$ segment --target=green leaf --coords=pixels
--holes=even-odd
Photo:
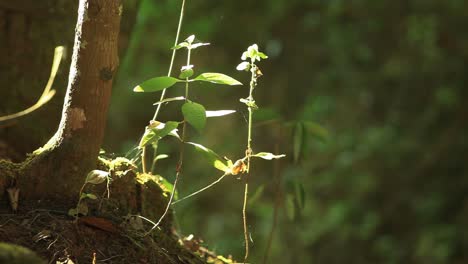
[[[86,178],[86,183],[95,184],[99,184],[105,181],[109,175],[109,172],[100,170],[91,170],[93,171],[89,172]]]
[[[191,142],[187,142],[187,144],[193,145],[198,152],[202,153],[205,157],[211,164],[215,168],[224,172],[230,172],[230,168],[228,167],[226,163],[223,159],[219,157],[220,156],[210,149],[200,144],[195,143]]]
[[[191,49],[195,49],[202,46],[210,45],[210,43],[196,43],[191,45]]]
[[[261,196],[263,193],[264,189],[264,185],[263,184],[259,186],[255,191],[253,195],[251,195],[250,199],[248,201],[249,205],[251,205],[257,201]]]
[[[230,85],[241,85],[243,84],[229,76],[219,73],[202,73],[193,80],[200,81],[210,82],[212,83]]]
[[[135,87],[133,90],[135,92],[153,92],[160,91],[166,88],[172,87],[175,83],[179,82],[183,82],[183,81],[173,77],[169,77],[165,76],[167,77],[156,77],[148,80]]]
[[[193,69],[186,69],[182,70],[179,76],[180,79],[185,79],[191,77],[194,73]]]
[[[160,176],[159,175],[158,181],[159,179],[159,184],[163,189],[166,193],[162,194],[167,197],[167,193],[168,194],[172,193],[174,188],[173,184],[166,180],[164,177]],[[178,194],[177,190],[175,190],[174,195],[174,199],[177,200],[178,200]]]
[[[160,160],[165,159],[169,157],[167,154],[160,154],[158,155],[154,158],[155,162],[156,160]]]
[[[97,198],[97,196],[91,193],[82,193],[80,197],[82,198],[80,199],[88,198],[94,200],[98,199]]]
[[[180,43],[170,49],[172,49],[179,50],[177,49],[183,48],[185,47],[186,49],[189,45],[189,43],[188,43],[184,41],[185,42]]]
[[[329,134],[327,130],[318,124],[314,122],[308,121],[302,121],[303,124],[306,132],[310,133],[310,134],[323,142],[326,142],[329,138]]]
[[[216,117],[228,115],[237,112],[234,110],[216,110],[214,111],[206,111],[206,117]]]
[[[302,152],[304,140],[304,127],[302,122],[297,122],[294,128],[293,133],[293,156],[294,162],[297,162],[300,158]]]
[[[186,121],[190,124],[200,133],[202,133],[204,126],[205,128],[206,120],[206,111],[203,105],[193,102],[186,102],[182,107],[182,112]]]
[[[168,98],[164,99],[153,104],[154,105],[156,105],[169,102],[174,101],[186,100],[185,99],[185,97],[181,96],[177,96],[179,97]]]
[[[253,155],[251,156],[254,157],[258,157],[266,160],[279,159],[284,157],[287,156],[283,154],[279,155],[275,155],[271,153],[267,152],[260,152]]]
[[[246,61],[242,62],[235,68],[240,71],[245,71],[243,70],[248,71],[250,68],[250,63]]]
[[[257,52],[257,54],[260,58],[265,59],[269,58],[268,57],[267,55],[262,52]]]
[[[156,140],[159,140],[164,137],[171,134],[174,135],[178,135],[176,133],[176,129],[180,122],[170,121],[166,123],[163,123],[155,121],[151,125],[146,127],[145,132],[139,144],[140,149],[141,148],[151,143]]]
[[[249,107],[255,110],[259,108],[258,107],[255,103],[255,100],[249,99],[250,98],[244,99],[246,98],[243,98],[239,99],[239,101],[245,104]]]
[[[190,44],[193,43],[194,39],[195,39],[195,35],[190,35],[185,41]]]

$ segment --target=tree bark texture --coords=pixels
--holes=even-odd
[[[75,30],[75,39],[66,95],[64,101],[62,116],[58,130],[45,146],[34,153],[24,164],[23,177],[17,179],[17,183],[22,193],[20,197],[27,199],[39,199],[63,201],[68,200],[72,201],[76,200],[80,187],[83,183],[87,172],[95,168],[100,146],[102,142],[113,80],[119,63],[118,56],[118,38],[122,8],[120,1],[116,0],[79,0],[78,18]]]

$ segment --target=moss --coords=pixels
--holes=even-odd
[[[8,160],[1,159],[0,162],[0,167],[1,175],[4,176],[12,178],[15,178],[20,170],[22,166],[22,163],[14,163]]]

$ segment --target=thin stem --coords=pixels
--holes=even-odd
[[[185,4],[185,0],[182,0],[181,10],[180,13],[176,36],[174,43],[174,47],[178,44],[179,40],[180,32],[182,24],[184,14]],[[143,173],[147,173],[145,160],[146,158],[146,150],[145,152],[146,147],[143,147],[143,150],[141,154],[142,167]],[[171,75],[174,62],[176,53],[176,49],[173,49],[173,50],[167,76]],[[154,121],[156,120],[160,110],[162,104],[158,104],[156,110],[152,119]],[[165,98],[166,89],[163,89],[161,96],[159,101],[161,101]]]
[[[249,254],[249,245],[248,232],[247,221],[246,210],[248,195],[248,184],[247,179],[246,177],[245,189],[244,193],[243,210],[243,222],[244,234],[245,246],[245,250],[244,263],[246,262]]]
[[[142,170],[145,175],[147,172],[146,159],[145,161],[146,157],[146,146],[142,148],[141,159]]]
[[[185,0],[182,0],[182,4],[180,14],[177,31],[175,40],[174,45],[175,46],[178,44],[179,40],[180,32],[182,24],[185,6]],[[177,49],[173,49],[169,68],[167,76],[171,76],[173,66],[175,58],[176,50]],[[156,120],[162,104],[159,104],[156,110],[152,120]],[[161,101],[165,98],[166,89],[163,89],[161,96],[159,101]]]
[[[247,174],[245,180],[245,186],[243,206],[243,225],[244,229],[245,251],[244,262],[246,262],[249,254],[249,239],[247,221],[247,214],[246,214],[248,195],[248,179],[250,168],[250,159],[252,152],[251,144],[252,140],[252,124],[253,110],[251,104],[248,107],[249,114],[248,121],[248,134],[246,155],[247,157],[247,168],[246,172]],[[253,102],[253,91],[255,87],[256,83],[256,67],[252,60],[251,65],[251,77],[249,95],[248,100]]]
[[[176,169],[176,175],[170,197],[165,209],[165,210],[157,222],[149,231],[145,233],[145,236],[150,234],[154,229],[158,227],[167,214],[169,210],[172,203],[177,186],[178,180],[179,180],[182,169],[184,154],[185,147],[186,129],[186,123],[188,123],[184,120],[182,128],[181,147],[180,145],[179,160]],[[185,95],[185,101],[188,102],[188,96],[189,86],[188,78],[186,78]],[[188,49],[187,58],[187,66],[190,65],[191,48]]]
[[[229,174],[225,173],[215,181],[203,188],[197,191],[192,193],[192,194],[186,196],[172,203],[172,205],[173,205],[182,201],[198,194],[210,188],[221,181],[224,177],[228,175]]]

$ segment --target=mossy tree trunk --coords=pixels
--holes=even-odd
[[[98,153],[103,138],[105,123],[110,97],[113,79],[118,65],[118,38],[122,8],[120,1],[114,0],[79,0],[78,18],[75,31],[75,39],[66,95],[64,100],[62,116],[58,130],[45,146],[41,148],[25,161],[19,173],[16,183],[21,192],[21,198],[28,200],[42,200],[63,201],[67,204],[75,201],[85,176],[87,172],[96,167]]]

